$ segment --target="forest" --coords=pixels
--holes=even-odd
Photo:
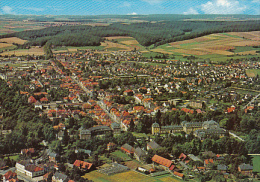
[[[54,46],[99,46],[105,39],[105,37],[114,36],[130,36],[135,38],[142,46],[149,46],[153,45],[155,47],[166,43],[185,40],[194,38],[214,33],[231,32],[243,32],[260,30],[260,25],[257,20],[239,21],[199,21],[193,20],[185,21],[181,21],[177,19],[172,19],[168,18],[167,20],[155,22],[146,22],[126,24],[118,23],[113,23],[108,26],[90,26],[86,25],[68,26],[51,27],[38,30],[32,30],[13,33],[0,36],[0,38],[13,37],[20,37],[18,38],[29,40],[23,47],[32,46],[43,46],[48,42]]]

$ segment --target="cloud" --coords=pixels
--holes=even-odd
[[[159,4],[164,1],[166,0],[143,0],[143,1],[148,3],[152,5]]]
[[[126,2],[126,0],[124,3],[119,6],[122,7],[131,7],[131,3],[130,2]]]
[[[247,8],[245,5],[240,5],[239,1],[233,0],[211,0],[213,1],[209,1],[206,3],[201,5],[201,10],[206,14],[239,14],[244,12]]]
[[[26,8],[22,8],[22,9],[27,10],[41,12],[39,11],[44,11],[46,9],[42,8],[30,7]]]
[[[16,13],[12,10],[14,9],[9,6],[3,6],[2,8],[3,14],[14,14]]]
[[[50,8],[55,11],[60,11],[64,9],[64,7],[60,6],[47,6],[45,7]]]
[[[189,10],[183,13],[184,14],[186,15],[191,14],[199,14],[198,11],[192,8],[189,9]]]
[[[128,15],[137,15],[137,13],[135,12],[131,12],[133,13],[128,13]]]
[[[252,3],[260,3],[260,0],[253,0]]]

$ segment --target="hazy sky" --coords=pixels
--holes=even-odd
[[[45,14],[58,15],[93,15],[116,14],[126,15],[129,14],[241,14],[260,15],[260,0],[1,0],[0,7],[0,14],[28,14],[41,15]]]

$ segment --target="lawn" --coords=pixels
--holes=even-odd
[[[96,182],[123,182],[121,181],[128,182],[177,182],[182,181],[178,179],[170,176],[171,175],[166,175],[155,177],[151,177],[134,171],[130,171],[113,175],[109,176],[106,175],[98,172],[99,171],[92,171],[92,172],[85,174],[83,177]]]
[[[116,151],[110,154],[113,155],[122,159],[125,161],[128,161],[132,159],[126,154],[119,150]]]
[[[133,135],[138,138],[147,138],[148,136],[144,133],[140,133],[132,132]]]
[[[18,160],[19,156],[20,155],[15,155],[13,156],[9,156],[10,159],[16,161]],[[8,157],[5,157],[6,160]]]
[[[253,171],[258,172],[260,172],[260,155],[253,155]]]

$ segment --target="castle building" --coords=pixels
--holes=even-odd
[[[222,137],[226,135],[227,131],[219,127],[219,125],[216,121],[210,120],[211,121],[199,122],[190,122],[184,121],[179,125],[160,126],[158,123],[153,123],[152,128],[152,133],[153,135],[160,134],[175,133],[179,133],[183,131],[188,134],[193,133],[194,135],[202,140],[211,136],[215,136]]]

